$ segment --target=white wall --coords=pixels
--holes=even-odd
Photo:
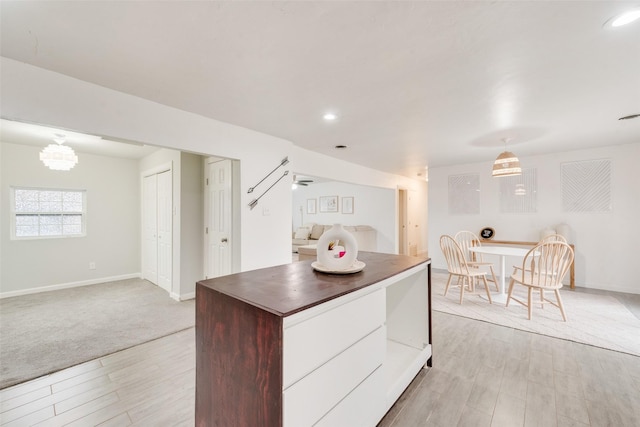
[[[5,296],[25,289],[62,286],[72,283],[80,284],[94,283],[104,278],[134,277],[140,275],[140,229],[139,178],[137,161],[84,154],[79,155],[79,163],[71,171],[53,171],[45,167],[39,160],[40,148],[18,144],[0,143],[2,155],[1,179],[2,185],[1,192],[2,220],[0,224],[0,237],[2,249],[0,290]],[[85,189],[87,193],[87,233],[86,237],[25,240],[10,240],[9,207],[9,186],[17,186],[74,189]],[[96,270],[89,270],[89,262],[96,262]]]
[[[201,156],[182,152],[181,159],[181,183],[180,187],[181,199],[180,207],[181,215],[180,232],[181,236],[180,265],[180,285],[179,296],[183,299],[195,296],[195,283],[203,278],[204,266],[204,236],[203,232],[204,216],[203,160]]]
[[[447,268],[439,246],[439,237],[443,234],[454,234],[463,228],[479,233],[484,226],[492,226],[496,231],[495,239],[504,240],[537,241],[541,230],[564,222],[571,227],[571,243],[575,243],[576,257],[576,285],[587,287],[633,293],[640,293],[640,283],[637,278],[637,246],[640,241],[640,229],[637,222],[640,217],[640,169],[637,164],[640,157],[640,143],[576,151],[520,159],[524,168],[535,168],[537,175],[537,212],[533,214],[502,214],[499,210],[499,178],[492,178],[490,173],[492,165],[486,162],[429,169],[429,209],[430,233],[429,246],[434,268]],[[596,159],[612,159],[612,189],[613,211],[599,214],[562,212],[561,163]],[[480,215],[448,215],[448,176],[477,172],[480,176]],[[518,261],[509,259],[508,267]]]
[[[261,179],[291,152],[292,144],[285,140],[162,105],[2,57],[1,68],[2,114],[3,118],[42,124],[140,142],[147,144],[240,160],[241,200],[240,221],[242,225],[241,240],[241,270],[247,270],[290,262],[291,190],[289,183],[282,181],[260,200],[258,208],[250,211],[248,204],[254,197],[245,190]],[[270,215],[263,215],[263,208],[268,208]]]
[[[336,180],[395,189],[410,188],[426,193],[426,183],[373,170],[301,149],[285,140],[169,107],[6,58],[1,58],[0,90],[2,94],[1,114],[4,118],[41,124],[140,142],[153,145],[238,160],[240,164],[241,197],[239,219],[241,226],[241,271],[291,262],[290,246],[292,217],[290,180],[284,179],[263,197],[255,209],[249,209],[248,204],[256,196],[245,192],[288,156],[291,162],[285,169],[317,176],[327,176]],[[422,233],[423,245],[426,246],[426,226]]]
[[[388,189],[336,182],[325,182],[323,183],[315,183],[309,186],[300,186],[293,191],[293,230],[304,223],[330,224],[339,223],[345,225],[368,225],[376,229],[377,252],[396,253],[395,246],[396,223],[395,194],[393,190]],[[320,196],[338,196],[338,213],[324,213],[319,210],[319,200]],[[354,214],[342,214],[342,197],[354,197]],[[316,214],[307,214],[307,199],[315,199],[317,207]]]
[[[6,183],[2,188],[2,216],[7,222],[2,224],[2,249],[6,257],[1,260],[5,267],[0,285],[0,292],[3,297],[32,292],[107,281],[127,277],[138,277],[142,271],[141,244],[141,173],[170,163],[173,171],[173,201],[174,205],[172,286],[171,295],[177,299],[194,298],[196,281],[203,277],[203,242],[202,227],[203,221],[202,156],[166,149],[161,149],[139,161],[99,156],[78,152],[80,163],[69,172],[50,171],[39,160],[40,147],[2,143],[0,151],[9,162],[2,165],[2,181]],[[87,189],[87,237],[76,238],[11,241],[9,230],[9,190],[11,186]],[[42,260],[33,268],[24,269],[34,256]],[[96,270],[88,270],[88,262],[96,262]]]
[[[412,223],[408,235],[409,242],[416,245],[420,254],[425,254],[428,245],[427,210],[426,200],[427,202],[428,184],[423,180],[413,179],[382,172],[309,151],[295,146],[290,157],[295,165],[294,169],[298,174],[327,178],[336,181],[372,187],[391,189],[395,192],[394,212],[398,212],[398,189],[406,190],[409,197],[407,205],[407,216]],[[394,239],[395,245],[394,253],[398,253],[398,219],[396,214]]]

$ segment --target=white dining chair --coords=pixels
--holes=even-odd
[[[477,235],[470,231],[459,231],[454,237],[455,240],[462,249],[468,264],[472,268],[480,269],[483,267],[488,267],[492,278],[487,280],[493,281],[497,291],[499,291],[498,282],[495,273],[493,263],[484,260],[481,254],[470,251],[470,247],[477,247],[481,246],[481,242]]]
[[[473,292],[475,279],[482,279],[489,303],[492,303],[491,294],[488,288],[486,276],[486,272],[469,266],[461,248],[452,236],[446,235],[440,236],[440,246],[447,263],[449,275],[443,296],[446,296],[453,276],[459,278],[460,294],[460,304],[462,304],[465,290],[466,287]]]
[[[559,290],[563,287],[562,281],[569,270],[574,258],[573,249],[567,243],[559,241],[548,241],[537,245],[529,251],[523,260],[521,267],[512,273],[507,297],[506,308],[511,300],[515,301],[528,308],[528,319],[531,320],[533,304],[532,294],[534,289],[540,290],[540,299],[537,303],[543,305],[549,303],[559,308],[564,321],[567,320]],[[525,302],[513,295],[515,285],[521,285],[527,288],[527,301]],[[546,290],[555,292],[556,301],[548,300],[543,293]]]

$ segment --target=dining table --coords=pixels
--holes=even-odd
[[[505,282],[506,284],[506,258],[509,256],[522,258],[531,250],[527,248],[504,246],[476,246],[468,248],[470,251],[481,254],[500,256],[499,293],[492,295],[492,301],[495,302],[506,304],[507,296]]]

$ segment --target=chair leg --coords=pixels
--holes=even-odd
[[[567,321],[561,297],[558,289],[556,289],[555,292],[556,297],[563,319],[565,322]]]
[[[540,300],[541,308],[544,309],[544,290],[542,289],[540,289]]]
[[[512,294],[515,282],[516,281],[512,278],[510,281],[509,287],[506,304],[505,305],[507,308],[509,305],[510,299],[512,298]]]
[[[470,277],[467,277],[468,289],[466,289],[470,292],[474,292],[475,290],[475,279]]]
[[[444,296],[446,296],[448,291],[451,280],[453,276],[451,275],[453,274],[449,274],[448,281],[447,281],[444,293]]]
[[[461,286],[460,287],[460,305],[462,305],[464,293],[465,283],[466,280],[469,280],[469,278],[463,278],[463,281]]]
[[[494,270],[493,265],[489,265],[489,266],[493,281],[495,285],[496,291],[500,292],[499,291],[499,287],[498,283]]]
[[[484,280],[484,285],[487,296],[490,303],[491,305],[492,303],[492,301],[491,294],[488,288],[488,285],[486,277],[483,275],[482,277],[481,275],[483,282]]]
[[[532,314],[532,295],[533,289],[532,287],[528,287],[528,319],[531,320]]]

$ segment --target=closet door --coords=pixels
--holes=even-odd
[[[168,292],[171,292],[172,272],[172,175],[172,171],[170,170],[157,174],[157,223],[158,245],[157,253],[158,265],[158,280],[157,284]]]
[[[152,175],[143,178],[143,252],[142,256],[144,269],[143,274],[143,278],[157,285],[158,283],[158,245],[157,222],[157,179],[156,175]]]
[[[143,264],[143,277],[153,283],[170,292],[172,283],[172,220],[173,216],[172,191],[172,171],[168,170],[160,173],[148,175],[143,178],[143,246],[142,250]]]

